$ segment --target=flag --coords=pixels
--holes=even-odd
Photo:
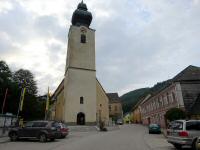
[[[21,97],[20,110],[21,112],[23,108],[23,106],[24,98],[26,90],[26,88],[23,88]]]
[[[48,111],[49,107],[49,99],[50,95],[49,90],[49,86],[48,89],[46,104],[46,111]]]

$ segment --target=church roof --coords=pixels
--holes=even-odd
[[[118,97],[118,93],[108,93],[106,94],[109,99],[109,102],[121,102],[121,100],[119,96]]]
[[[84,26],[89,27],[91,23],[92,19],[92,15],[91,12],[87,11],[88,10],[86,4],[82,2],[80,3],[79,3],[77,8],[74,12],[72,16],[72,25],[79,26],[83,25]]]

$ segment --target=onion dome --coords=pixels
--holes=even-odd
[[[86,4],[82,1],[80,4],[79,2],[77,9],[74,11],[71,22],[72,22],[72,25],[79,26],[83,25],[84,26],[89,27],[91,23],[92,19],[92,15],[91,12],[87,11],[88,10]]]

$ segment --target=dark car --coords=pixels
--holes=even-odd
[[[61,138],[65,138],[69,133],[69,130],[66,124],[64,123],[59,123],[59,126],[61,134]]]
[[[61,134],[59,127],[59,123],[54,121],[29,121],[31,122],[27,122],[24,127],[17,127],[11,128],[8,134],[8,137],[9,135],[11,141],[15,141],[21,138],[25,138],[32,139],[32,138],[39,139],[40,142],[46,142],[48,139],[52,141],[56,138],[58,138]]]
[[[159,133],[160,135],[161,131],[160,125],[156,124],[150,124],[149,127],[149,134],[154,133]]]

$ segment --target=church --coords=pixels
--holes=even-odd
[[[69,125],[96,125],[103,121],[107,126],[109,122],[109,101],[105,91],[96,77],[95,52],[95,30],[90,28],[90,25],[92,21],[92,14],[88,10],[86,4],[82,1],[74,12],[72,16],[71,24],[68,35],[68,43],[66,63],[65,70],[65,74],[64,78],[55,91],[51,97],[54,101],[49,113],[50,119],[52,119],[65,122]]]

